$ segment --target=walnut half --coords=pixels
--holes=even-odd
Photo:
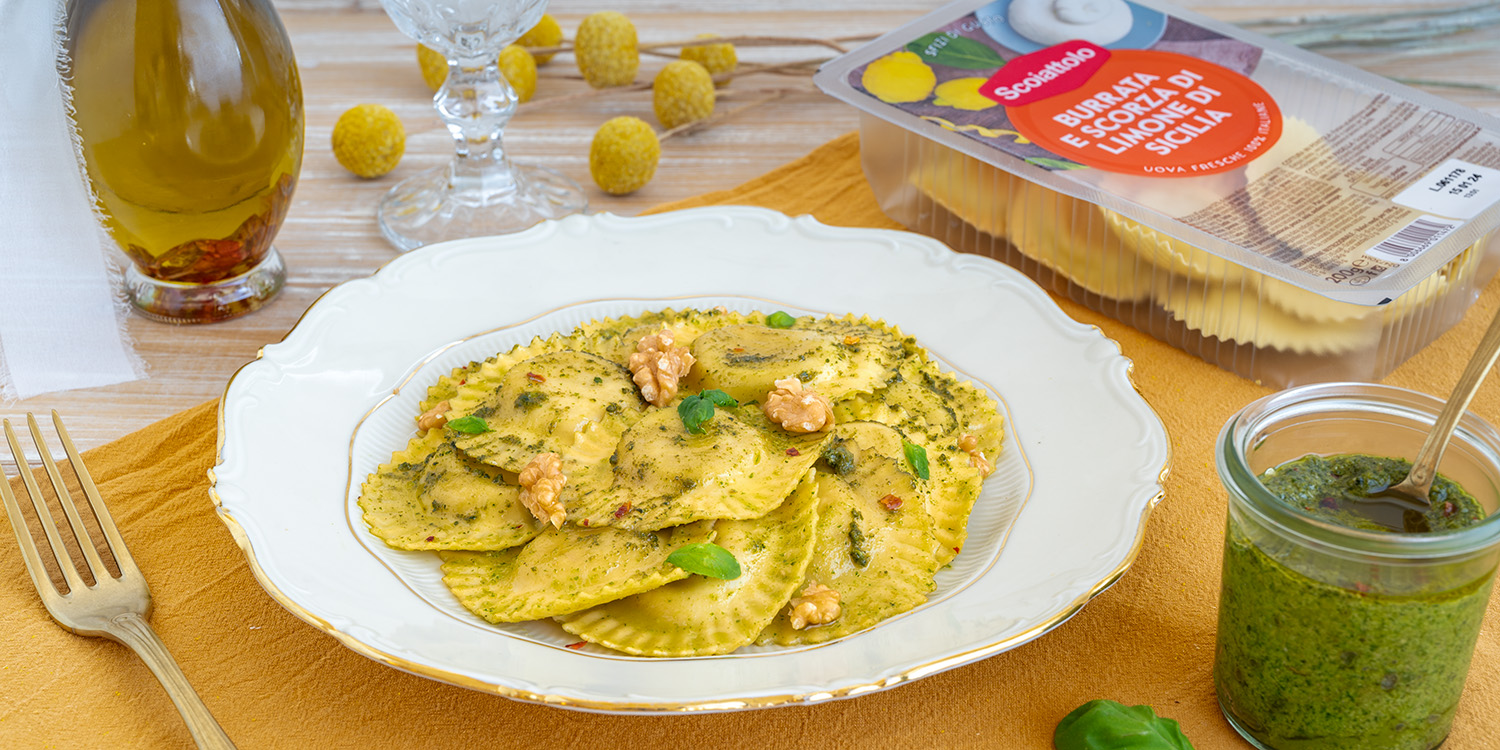
[[[561,469],[560,456],[556,453],[549,452],[536,455],[520,472],[519,481],[521,486],[520,501],[538,520],[560,528],[566,519],[566,511],[560,498],[560,493],[567,480]]]
[[[673,346],[673,335],[670,330],[664,329],[660,332],[643,337],[637,344],[637,352],[631,354],[627,363],[634,381],[639,387],[641,396],[647,401],[658,407],[666,406],[677,394],[680,380],[685,377],[695,360],[686,347]]]
[[[809,433],[831,429],[834,423],[833,406],[828,398],[805,387],[797,377],[790,377],[775,381],[776,390],[770,392],[763,406],[763,410],[768,419],[779,424],[787,431],[797,433]]]
[[[447,421],[446,413],[450,408],[449,401],[443,400],[417,418],[417,429],[424,433],[431,429],[444,426]]]
[[[791,600],[790,623],[794,630],[800,630],[812,625],[820,625],[832,622],[840,616],[842,611],[838,592],[817,582],[810,582],[802,591],[799,596]]]
[[[978,448],[978,438],[971,434],[964,434],[959,438],[958,445],[959,449],[969,454],[970,458],[969,464],[978,469],[982,477],[986,477],[994,472],[994,466]]]

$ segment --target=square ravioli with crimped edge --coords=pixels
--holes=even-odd
[[[446,586],[467,609],[494,623],[554,618],[569,632],[600,646],[639,656],[703,656],[728,653],[748,644],[811,645],[851,635],[922,604],[934,587],[934,575],[963,550],[969,516],[1005,440],[999,406],[979,387],[944,371],[910,335],[869,317],[739,313],[717,308],[660,311],[595,321],[453,369],[428,387],[411,441],[365,481],[358,501],[371,532],[395,548],[440,552]]]

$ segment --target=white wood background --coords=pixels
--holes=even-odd
[[[413,43],[396,31],[374,0],[277,0],[300,64],[307,116],[304,166],[289,216],[275,242],[290,269],[283,294],[263,310],[238,320],[204,326],[171,327],[136,318],[129,327],[151,371],[148,379],[112,387],[49,394],[20,402],[0,403],[0,417],[15,419],[28,411],[61,410],[81,447],[93,447],[221,394],[230,375],[266,345],[280,340],[317,296],[337,283],[368,274],[396,255],[378,234],[373,211],[379,197],[401,178],[450,159],[452,142],[437,120],[416,65]],[[730,88],[736,95],[762,88],[792,88],[795,92],[775,102],[753,108],[707,131],[667,141],[656,179],[636,194],[615,198],[594,189],[587,173],[587,147],[598,124],[617,114],[636,114],[652,122],[649,92],[605,96],[522,110],[507,130],[507,143],[514,156],[559,168],[590,189],[593,211],[631,215],[649,206],[739,184],[857,127],[855,111],[817,92],[805,78],[764,75],[738,78]],[[560,0],[550,7],[569,37],[583,15],[601,9],[618,9],[632,17],[643,43],[686,39],[702,32],[829,37],[883,33],[943,3],[906,0],[760,0],[750,3],[619,0],[609,5]],[[343,110],[365,101],[386,104],[400,115],[409,133],[405,159],[393,174],[370,182],[353,177],[335,163],[328,146],[332,125]],[[1334,54],[1378,73],[1500,84],[1500,34],[1489,30],[1490,50],[1403,58],[1377,54]],[[1328,2],[1267,7],[1245,0],[1190,3],[1192,8],[1227,20],[1413,4]],[[560,55],[542,70],[538,99],[585,90],[568,55]],[[821,55],[817,47],[741,49],[743,61],[775,62]],[[1436,88],[1434,92],[1480,109],[1500,112],[1500,94]],[[639,76],[646,81],[666,60],[646,56]]]

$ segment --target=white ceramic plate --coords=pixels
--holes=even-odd
[[[212,497],[264,588],[287,609],[360,653],[404,671],[517,699],[588,710],[630,713],[718,711],[817,702],[879,690],[993,655],[1044,634],[1124,574],[1137,552],[1148,513],[1159,500],[1170,449],[1164,426],[1129,382],[1130,362],[1096,329],[1069,320],[1034,282],[992,259],[955,253],[934,240],[901,231],[838,228],[753,208],[704,208],[643,218],[572,217],[515,235],[450,242],[403,255],[370,277],[338,285],[316,302],[282,343],[270,346],[232,378],[221,405],[218,462],[212,473]],[[866,314],[898,325],[956,372],[988,388],[1006,412],[1006,449],[974,512],[969,541],[925,606],[866,631],[825,645],[798,649],[748,648],[729,656],[648,660],[566,645],[575,640],[546,622],[497,627],[467,613],[442,587],[435,554],[392,551],[367,532],[355,502],[362,478],[409,438],[415,406],[428,384],[453,366],[595,317],[717,304],[733,308]]]

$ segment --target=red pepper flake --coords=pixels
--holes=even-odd
[[[887,494],[878,501],[888,511],[894,511],[898,509],[902,506],[903,502],[901,498],[893,494]]]
[[[628,513],[633,509],[633,505],[629,500],[618,507],[614,512],[614,518],[619,519]]]
[[[430,536],[426,538],[426,542],[431,542],[435,540],[435,536]]]
[[[1441,507],[1441,512],[1444,517],[1451,517],[1456,511],[1456,505],[1450,501],[1445,501]]]
[[[590,525],[590,523],[589,519],[585,518],[580,521],[580,525],[586,527]]]
[[[466,379],[462,379],[464,380],[459,381],[459,385],[463,385],[467,383]]]
[[[954,547],[953,550],[955,554],[959,553],[961,548],[959,547]]]
[[[545,376],[532,372],[528,372],[526,376],[527,380],[533,383],[542,383],[546,381]]]
[[[794,448],[788,448],[786,451],[786,455],[791,456],[799,456],[801,452]]]
[[[582,648],[587,645],[587,641],[578,641],[580,642],[571,643],[566,645],[566,648],[577,650]]]
[[[744,352],[746,350],[742,347],[734,347],[730,350],[733,352],[738,353]]]

